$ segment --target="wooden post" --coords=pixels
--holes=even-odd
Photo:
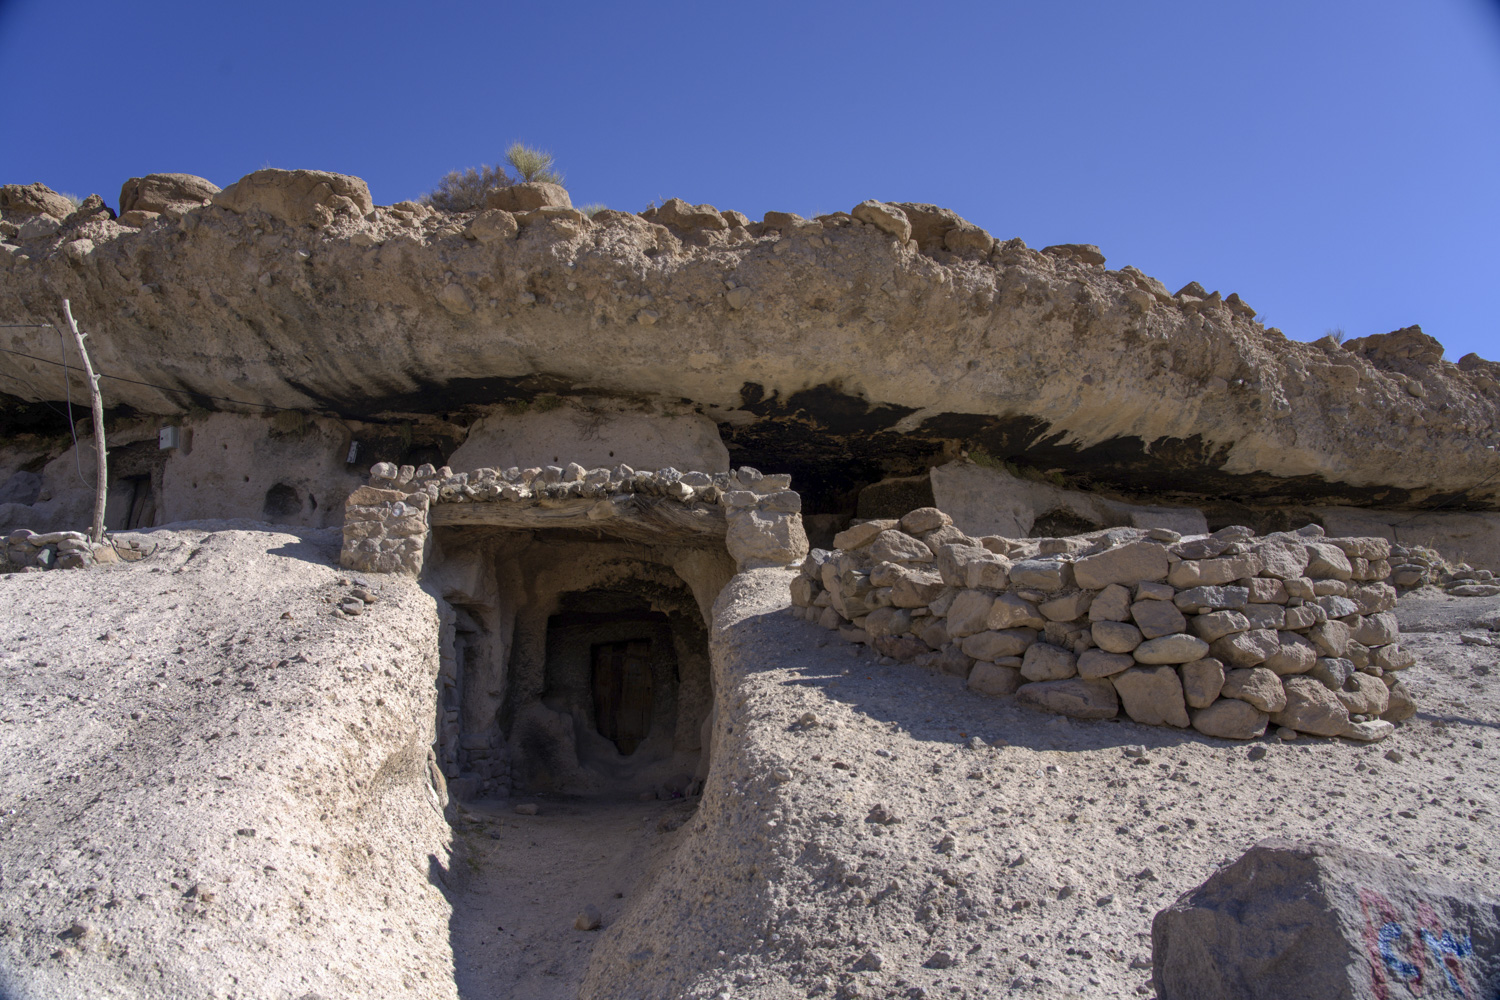
[[[98,543],[103,540],[105,510],[107,491],[107,465],[102,397],[99,385],[99,376],[94,373],[84,342],[85,335],[79,328],[71,313],[69,300],[63,299],[64,316],[73,335],[87,375],[91,397],[96,456],[96,491],[93,518],[89,536],[92,542]],[[64,378],[68,377],[65,369]]]

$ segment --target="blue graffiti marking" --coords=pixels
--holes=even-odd
[[[1424,929],[1420,933],[1428,949],[1439,956],[1450,956],[1455,959],[1460,960],[1470,957],[1473,953],[1470,935],[1465,935],[1457,939],[1448,931],[1444,930],[1440,937]],[[1454,976],[1452,964],[1444,959],[1442,963],[1448,986],[1461,997],[1468,995],[1459,980]]]
[[[1395,952],[1391,945],[1403,937],[1403,929],[1401,923],[1390,922],[1383,924],[1379,932],[1379,948],[1381,957],[1392,973],[1405,981],[1415,981],[1421,978],[1421,970],[1419,966],[1403,960]]]

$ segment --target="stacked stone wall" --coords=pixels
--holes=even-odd
[[[578,464],[498,470],[489,467],[455,474],[449,467],[377,465],[372,466],[370,484],[353,492],[346,502],[342,566],[364,572],[399,572],[420,576],[424,564],[432,507],[439,504],[490,503],[544,504],[576,500],[608,501],[628,497],[664,498],[688,506],[699,504],[723,507],[726,528],[725,545],[740,569],[795,564],[807,554],[808,545],[800,514],[801,496],[790,488],[790,475],[767,475],[747,466],[728,472],[710,473],[669,468],[640,472],[626,465],[588,469]]]
[[[134,537],[112,536],[99,543],[91,543],[85,533],[76,531],[34,532],[28,529],[17,529],[8,533],[0,550],[0,572],[33,572],[52,569],[74,569],[140,559],[148,552],[141,539]]]
[[[1317,526],[1259,537],[1240,525],[1186,538],[1166,529],[1117,528],[1074,537],[1020,540],[966,537],[940,510],[925,507],[899,519],[861,523],[835,536],[835,550],[812,550],[790,588],[795,614],[873,647],[887,657],[963,677],[972,690],[1067,716],[1096,720],[1124,714],[1137,722],[1193,729],[1218,738],[1252,739],[1274,726],[1316,736],[1379,740],[1416,709],[1399,675],[1415,661],[1399,642],[1389,541],[1379,538],[1329,538]]]

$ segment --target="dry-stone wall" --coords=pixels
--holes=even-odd
[[[420,574],[425,558],[430,512],[433,505],[492,502],[524,503],[577,500],[607,501],[627,497],[663,498],[687,506],[698,504],[723,506],[726,527],[725,544],[741,569],[797,563],[809,552],[800,514],[801,496],[790,489],[790,475],[766,475],[748,466],[728,472],[710,473],[666,468],[654,471],[637,471],[628,466],[587,469],[578,464],[498,470],[489,467],[455,474],[450,468],[416,467],[379,463],[372,467],[370,485],[354,491],[346,501],[342,565],[358,571]]]
[[[91,543],[85,533],[76,531],[34,532],[28,529],[17,529],[8,534],[0,551],[0,572],[32,572],[56,568],[70,569],[138,560],[146,554],[141,538],[113,536],[100,543]]]
[[[900,519],[859,523],[835,537],[836,550],[812,550],[791,587],[794,612],[893,658],[964,677],[972,690],[1074,718],[1103,719],[1122,712],[1137,722],[1193,728],[1213,737],[1247,739],[1262,735],[1269,725],[1313,735],[1378,741],[1416,709],[1399,676],[1415,659],[1400,645],[1388,541],[1378,538],[1328,538],[1318,526],[1260,537],[1244,526],[1186,538],[1166,529],[1117,528],[1075,537],[1019,540],[966,537],[936,508],[923,508]]]

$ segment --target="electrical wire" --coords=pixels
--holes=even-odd
[[[99,373],[99,378],[148,387],[165,392],[177,393],[202,399],[208,399],[270,410],[285,410],[290,409],[273,405],[217,396],[192,390],[164,386],[156,384],[103,373]],[[0,348],[0,352],[55,366],[63,367],[65,371],[71,368],[65,364],[17,351]],[[26,328],[46,328],[50,325],[30,325]],[[4,326],[0,324],[0,328],[17,328]]]
[[[59,335],[67,403],[67,415],[69,428],[73,443],[73,451],[75,459],[75,470],[81,484],[87,488],[91,485],[85,480],[82,474],[78,448],[78,442],[71,403],[70,370],[66,363],[66,342],[60,328],[53,327]]]

